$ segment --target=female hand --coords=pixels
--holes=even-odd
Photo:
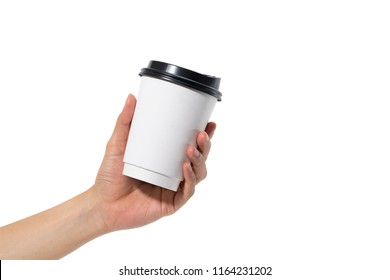
[[[134,96],[129,95],[122,112],[118,118],[113,134],[107,145],[106,152],[94,185],[86,191],[50,209],[0,228],[0,259],[58,259],[68,254],[91,240],[109,232],[122,229],[138,227],[152,222],[162,217],[173,213],[185,204],[195,191],[195,185],[206,177],[206,167],[205,162],[211,147],[210,140],[217,126],[213,123],[209,123],[204,132],[199,132],[196,141],[199,148],[190,145],[187,150],[187,154],[190,161],[183,163],[184,180],[177,192],[168,190],[122,175],[123,165],[123,160],[127,139],[136,102]]]
[[[191,145],[187,149],[187,155],[190,161],[182,164],[184,179],[176,193],[172,191],[158,187],[148,183],[122,175],[123,167],[123,159],[132,119],[136,103],[136,99],[133,95],[129,95],[122,111],[118,118],[114,131],[107,145],[106,152],[94,185],[91,189],[93,193],[93,197],[97,200],[95,205],[100,205],[99,209],[100,215],[105,225],[107,232],[124,229],[139,227],[152,222],[164,216],[169,215],[175,212],[186,203],[195,191],[195,186],[206,177],[207,173],[205,162],[209,153],[211,145],[210,141],[216,128],[216,124],[211,122],[207,126],[205,131],[198,133],[196,140],[198,148]]]

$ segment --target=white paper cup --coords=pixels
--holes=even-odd
[[[182,166],[186,158],[186,149],[189,144],[196,145],[196,136],[198,132],[204,130],[212,113],[216,102],[221,100],[221,94],[218,90],[220,79],[212,76],[205,75],[174,65],[156,61],[150,61],[148,67],[141,70],[141,81],[136,108],[133,118],[124,157],[124,167],[123,174],[170,190],[177,191],[179,184],[183,179]]]

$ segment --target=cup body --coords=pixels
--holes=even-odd
[[[142,75],[134,116],[132,121],[124,158],[124,167],[123,174],[170,190],[177,191],[179,185],[183,178],[182,167],[186,157],[186,150],[189,144],[196,145],[196,138],[198,131],[203,131],[206,126],[218,99],[210,94],[162,79]]]

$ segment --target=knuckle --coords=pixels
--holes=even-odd
[[[114,143],[114,139],[110,138],[106,145],[106,152],[109,151],[114,148],[115,144]]]
[[[166,216],[168,216],[173,215],[176,211],[177,210],[173,207],[168,207],[166,211]]]
[[[202,151],[203,156],[205,161],[207,160],[211,147],[211,143],[210,141]]]
[[[203,180],[207,177],[208,173],[207,169],[205,169],[203,175],[202,180]]]
[[[196,183],[198,183],[205,179],[207,176],[207,169],[204,169],[197,178]]]

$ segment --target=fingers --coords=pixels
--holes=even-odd
[[[205,131],[204,132],[200,132],[198,133],[196,141],[199,149],[203,156],[206,161],[209,153],[211,148],[211,144],[210,140],[213,136],[216,129],[216,124],[212,122],[210,122],[206,127]]]
[[[197,183],[197,179],[195,174],[191,165],[191,163],[187,162],[183,164],[183,170],[184,180],[185,184],[183,188],[183,197],[186,201],[187,200],[193,195],[195,191],[195,187]]]
[[[206,160],[201,152],[197,149],[194,146],[190,145],[187,150],[187,155],[191,162],[192,168],[196,178],[196,182],[199,182],[206,178],[207,174],[207,170],[205,160],[206,162]]]
[[[195,187],[197,183],[196,175],[195,174],[191,166],[191,162],[185,162],[182,167],[183,172],[184,180],[181,184],[174,198],[175,212],[179,209],[192,197],[195,192]]]
[[[206,178],[207,174],[206,161],[211,148],[211,142],[210,140],[214,133],[216,128],[216,124],[211,122],[210,122],[204,131],[198,133],[196,141],[198,146],[198,150],[195,146],[191,145],[187,148],[187,156],[191,162],[190,166],[192,167],[191,170],[195,177],[195,185],[201,181]]]
[[[118,117],[113,133],[110,140],[108,144],[109,147],[114,147],[119,152],[124,152],[130,128],[130,124],[132,120],[135,108],[136,103],[136,99],[133,95],[129,94],[124,107],[121,113]]]
[[[188,201],[192,197],[195,192],[195,186],[207,176],[207,170],[205,160],[201,152],[192,145],[190,145],[187,150],[187,156],[190,160],[190,162],[185,162],[183,165],[183,172],[184,180],[181,185],[181,186],[176,195],[175,198],[176,209],[178,209]]]
[[[136,101],[134,96],[130,94],[129,94],[126,101],[125,105],[121,113],[118,117],[113,134],[113,137],[114,135],[116,141],[127,141],[129,129],[130,129],[130,124],[134,113]]]
[[[175,210],[177,210],[182,206],[192,197],[195,192],[195,186],[207,176],[207,170],[205,161],[210,151],[211,145],[210,139],[211,139],[215,131],[216,127],[215,123],[210,122],[207,126],[204,132],[199,132],[196,139],[198,147],[198,149],[192,145],[188,146],[187,151],[187,156],[191,162],[185,162],[183,165],[183,172],[184,180],[181,184],[179,189],[175,196]]]

